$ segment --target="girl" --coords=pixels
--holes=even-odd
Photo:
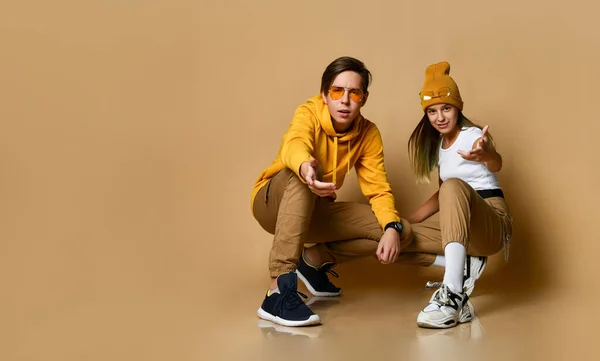
[[[438,265],[446,267],[443,282],[435,284],[439,286],[424,309],[418,314],[417,323],[420,327],[436,328],[448,328],[473,319],[473,309],[468,297],[485,266],[487,257],[500,251],[503,247],[507,250],[509,238],[512,232],[512,223],[507,204],[495,173],[502,169],[502,158],[495,148],[493,139],[488,133],[488,125],[482,129],[462,114],[463,104],[457,85],[449,75],[450,65],[446,61],[426,67],[424,86],[420,92],[421,106],[425,113],[409,139],[409,154],[412,167],[418,181],[428,182],[430,174],[437,167],[439,172],[439,190],[413,214],[407,220],[413,224],[414,241],[404,251],[420,260],[421,264]],[[439,220],[429,218],[439,211]]]

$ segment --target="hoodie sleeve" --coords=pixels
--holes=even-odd
[[[304,183],[304,179],[300,177],[299,170],[302,163],[310,160],[314,150],[314,139],[316,119],[310,110],[306,109],[304,106],[300,106],[296,111],[286,133],[283,138],[281,152],[281,159],[284,165],[296,173]]]
[[[388,181],[384,165],[383,143],[380,132],[374,124],[371,124],[368,132],[365,137],[365,144],[355,166],[359,184],[364,195],[366,196],[377,219],[382,228],[390,222],[401,220],[395,206],[395,199]]]

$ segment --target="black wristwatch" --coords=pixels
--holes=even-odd
[[[389,228],[394,228],[398,233],[400,236],[402,233],[403,227],[401,223],[402,222],[390,222],[384,227],[384,231],[385,231]]]

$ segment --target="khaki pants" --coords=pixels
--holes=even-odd
[[[468,255],[479,256],[489,256],[495,254],[503,248],[505,239],[512,235],[512,220],[510,216],[508,206],[504,198],[496,197],[484,199],[471,187],[465,182],[459,179],[449,179],[440,185],[439,198],[439,220],[428,219],[421,223],[411,225],[414,238],[408,247],[402,249],[402,253],[399,257],[398,262],[417,265],[428,266],[432,264],[436,255],[443,255],[445,246],[452,242],[457,242],[465,246]]]
[[[316,247],[323,262],[342,263],[359,257],[374,256],[383,231],[369,205],[352,202],[336,202],[332,199],[318,197],[289,169],[285,168],[276,175],[258,192],[253,205],[254,216],[264,230],[274,235],[269,262],[270,276],[276,277],[283,273],[295,271],[305,243],[316,243]],[[402,220],[404,229],[401,239],[401,248],[407,247],[412,239],[410,223]]]

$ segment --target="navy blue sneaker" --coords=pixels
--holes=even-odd
[[[305,259],[304,252],[302,252],[296,272],[299,278],[305,285],[312,295],[322,297],[332,297],[341,295],[342,290],[331,283],[326,273],[328,273],[337,278],[339,277],[337,273],[331,269],[336,265],[333,263],[324,263],[321,267],[317,268],[308,264]]]
[[[297,291],[297,275],[292,272],[280,275],[277,279],[278,288],[279,292],[272,292],[269,290],[262,304],[257,313],[260,318],[273,322],[280,325],[289,327],[315,325],[320,323],[320,317],[312,312],[308,306],[303,302],[299,295],[307,299],[307,296]]]

